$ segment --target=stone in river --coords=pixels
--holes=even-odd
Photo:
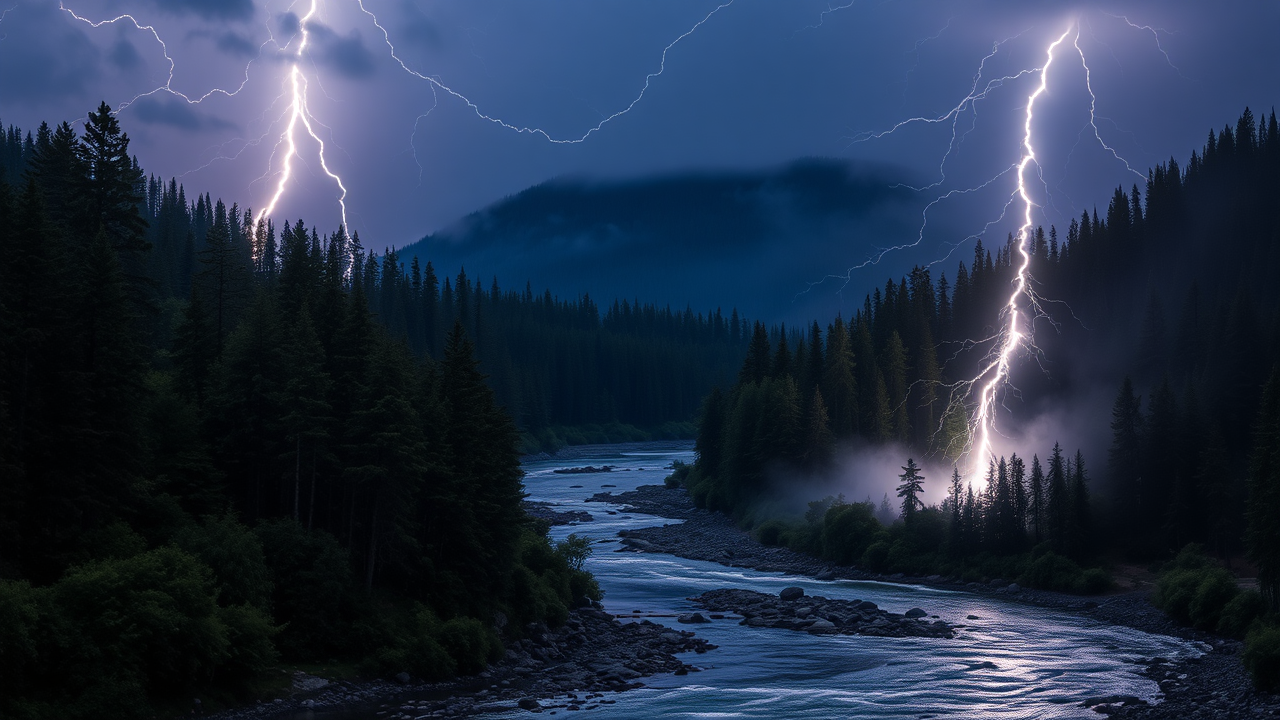
[[[918,608],[912,608],[905,612],[905,617],[911,619],[924,617],[928,614],[921,609],[917,607]]]
[[[779,594],[780,599],[784,601],[794,601],[804,596],[804,589],[797,587],[789,587],[782,590]]]
[[[820,619],[815,621],[807,628],[808,632],[818,634],[828,634],[835,633],[837,629],[834,623],[824,619]]]
[[[685,614],[681,615],[677,618],[677,622],[688,624],[698,624],[711,622],[707,618],[700,613]]]
[[[879,608],[876,604],[869,601],[861,601],[856,607],[857,610],[875,610]]]

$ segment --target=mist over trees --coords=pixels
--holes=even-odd
[[[706,396],[697,442],[698,460],[683,478],[697,504],[731,513],[779,542],[867,567],[924,573],[945,570],[1036,581],[1033,565],[1116,555],[1147,560],[1171,556],[1189,542],[1203,543],[1222,558],[1247,549],[1269,579],[1280,543],[1271,543],[1271,415],[1262,387],[1280,355],[1280,315],[1273,297],[1274,269],[1280,266],[1280,230],[1273,208],[1280,186],[1280,133],[1274,113],[1260,123],[1248,109],[1234,124],[1214,132],[1183,168],[1173,158],[1151,170],[1144,188],[1116,188],[1105,211],[1084,212],[1064,230],[1036,228],[1028,242],[1035,289],[1055,321],[1037,317],[1035,357],[1048,371],[1021,368],[1001,422],[1008,427],[1101,384],[1116,396],[1107,422],[1114,436],[1104,463],[1061,448],[1026,448],[1027,455],[995,458],[982,478],[928,478],[951,488],[940,507],[900,513],[904,523],[832,534],[827,519],[844,528],[852,515],[873,519],[874,506],[830,497],[790,526],[769,525],[769,498],[806,492],[803,477],[823,477],[849,445],[897,443],[913,456],[954,461],[967,442],[967,411],[952,399],[956,383],[975,376],[993,330],[1019,260],[1012,235],[996,249],[975,242],[973,256],[950,273],[919,267],[869,294],[852,317],[801,328],[756,326],[735,386]],[[1034,550],[1024,561],[1001,565],[987,560]],[[1272,599],[1276,580],[1264,580]]]

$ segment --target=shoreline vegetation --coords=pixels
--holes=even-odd
[[[1158,683],[1164,700],[1151,706],[1131,698],[1089,698],[1088,706],[1115,717],[1149,720],[1185,720],[1190,717],[1262,717],[1280,714],[1280,696],[1256,689],[1241,659],[1245,645],[1239,640],[1179,624],[1153,603],[1148,591],[1128,591],[1090,596],[1027,588],[1000,577],[985,583],[954,578],[869,572],[784,548],[766,546],[726,515],[696,507],[684,489],[653,485],[618,494],[598,493],[594,500],[622,505],[626,511],[679,520],[679,523],[622,532],[624,547],[631,552],[662,553],[760,571],[801,575],[821,581],[858,580],[911,584],[974,593],[1006,601],[1079,615],[1100,622],[1195,641],[1205,652],[1201,657],[1172,662],[1165,658],[1145,658],[1135,670]]]

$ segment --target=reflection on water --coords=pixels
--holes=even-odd
[[[587,563],[605,591],[605,608],[616,613],[671,615],[696,609],[687,598],[717,587],[742,587],[772,593],[796,584],[810,595],[869,600],[894,613],[918,606],[950,623],[965,625],[954,640],[811,635],[790,631],[739,626],[733,618],[690,627],[720,649],[685,659],[704,671],[681,677],[665,675],[644,679],[648,687],[614,696],[617,703],[590,711],[590,717],[629,718],[910,718],[933,717],[998,718],[1082,718],[1098,716],[1079,705],[1087,697],[1127,694],[1154,701],[1158,687],[1137,673],[1133,660],[1155,656],[1175,658],[1198,652],[1191,644],[1175,639],[1102,624],[1083,618],[950,591],[882,583],[843,581],[823,582],[660,555],[618,552],[617,531],[676,521],[620,512],[616,506],[583,502],[598,491],[618,492],[662,481],[672,460],[693,461],[688,445],[663,450],[605,451],[567,461],[539,461],[526,464],[528,498],[590,513],[594,521],[551,529],[557,540],[573,532],[593,540],[594,553]],[[606,474],[555,474],[554,468],[607,465],[616,468]],[[376,717],[370,712],[342,715],[349,720]]]

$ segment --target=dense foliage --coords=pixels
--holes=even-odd
[[[950,487],[939,507],[918,507],[918,472],[910,459],[898,479],[901,513],[834,498],[812,504],[804,518],[774,517],[773,498],[806,492],[805,479],[832,474],[845,448],[896,442],[906,456],[953,460],[967,444],[968,409],[954,393],[975,374],[987,346],[970,339],[989,337],[1019,260],[1012,236],[993,254],[977,242],[972,262],[958,264],[953,283],[923,267],[869,295],[854,316],[798,331],[756,325],[736,384],[704,400],[695,464],[681,476],[697,503],[731,513],[767,542],[785,544],[834,560],[881,571],[942,572],[980,579],[998,576],[1041,587],[1094,592],[1107,586],[1106,574],[1076,564],[1102,556],[1156,561],[1196,541],[1224,559],[1245,550],[1259,569],[1260,595],[1238,594],[1228,572],[1184,552],[1165,575],[1159,600],[1178,620],[1242,636],[1259,608],[1280,612],[1280,373],[1262,388],[1280,354],[1280,317],[1274,295],[1274,269],[1280,266],[1280,219],[1274,208],[1280,189],[1280,132],[1274,112],[1262,123],[1247,109],[1236,123],[1213,133],[1183,169],[1173,158],[1150,171],[1145,189],[1116,189],[1104,215],[1085,213],[1060,236],[1056,228],[1037,229],[1028,240],[1036,290],[1057,323],[1037,317],[1036,356],[1047,373],[1021,373],[1019,390],[1001,398],[1002,422],[1011,427],[1057,404],[1068,405],[1100,383],[1119,389],[1109,419],[1113,439],[1102,471],[1056,446],[1045,456],[995,458],[982,478],[927,478]],[[1251,632],[1254,668],[1280,668],[1275,630]]]
[[[450,320],[434,357],[416,356],[404,339],[375,321],[369,296],[387,288],[345,261],[354,242],[342,229],[323,237],[300,222],[284,225],[277,246],[254,261],[250,215],[205,198],[189,209],[174,184],[159,194],[128,153],[128,138],[104,104],[77,134],[68,124],[42,129],[22,148],[18,187],[0,181],[0,560],[0,716],[23,718],[138,717],[148,707],[185,706],[193,695],[229,699],[251,692],[263,670],[278,661],[346,659],[376,673],[408,671],[427,679],[476,672],[501,652],[499,633],[519,637],[529,623],[562,622],[569,606],[600,594],[582,567],[583,543],[549,544],[543,528],[524,515],[517,427],[499,405],[475,357],[474,322]],[[11,130],[3,160],[13,160]],[[276,242],[264,225],[258,240]]]

